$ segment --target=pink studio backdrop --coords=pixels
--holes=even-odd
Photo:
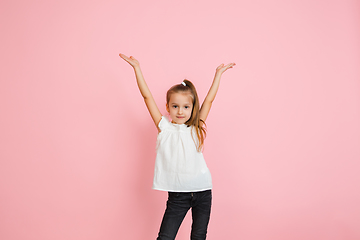
[[[236,66],[224,73],[220,87],[207,121],[208,131],[204,154],[213,177],[213,206],[207,239],[286,240],[360,240],[360,44],[360,3],[354,0],[277,1],[175,1],[171,0],[151,1],[11,1],[0,2],[1,33],[0,110],[0,240],[75,240],[156,239],[168,194],[151,189],[155,156],[156,130],[139,92],[132,68],[118,56],[120,52],[139,59],[146,80],[161,110],[165,114],[165,94],[167,89],[187,78],[197,86],[199,97],[203,100],[210,86],[217,66],[222,63],[236,62]],[[188,213],[176,239],[189,239],[191,219]]]

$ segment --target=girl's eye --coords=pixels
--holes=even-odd
[[[185,105],[185,109],[188,109],[190,107],[186,106]]]
[[[175,105],[172,107],[177,108],[177,106]]]

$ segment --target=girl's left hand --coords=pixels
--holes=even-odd
[[[230,63],[226,65],[222,64],[218,66],[216,70],[216,74],[221,74],[227,70],[227,69],[231,68],[235,65],[237,64],[234,63]]]

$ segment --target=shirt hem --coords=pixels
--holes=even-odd
[[[204,188],[200,189],[186,190],[182,190],[166,189],[156,187],[152,187],[153,190],[163,191],[172,192],[198,192],[207,190],[211,190],[213,187]]]

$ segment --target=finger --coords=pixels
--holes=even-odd
[[[128,61],[129,58],[125,55],[123,54],[119,54],[121,58],[122,58],[127,61]]]
[[[229,68],[232,68],[235,64],[236,63],[232,63],[228,64]]]
[[[125,56],[121,57],[126,61],[129,62],[131,60],[127,57]]]

